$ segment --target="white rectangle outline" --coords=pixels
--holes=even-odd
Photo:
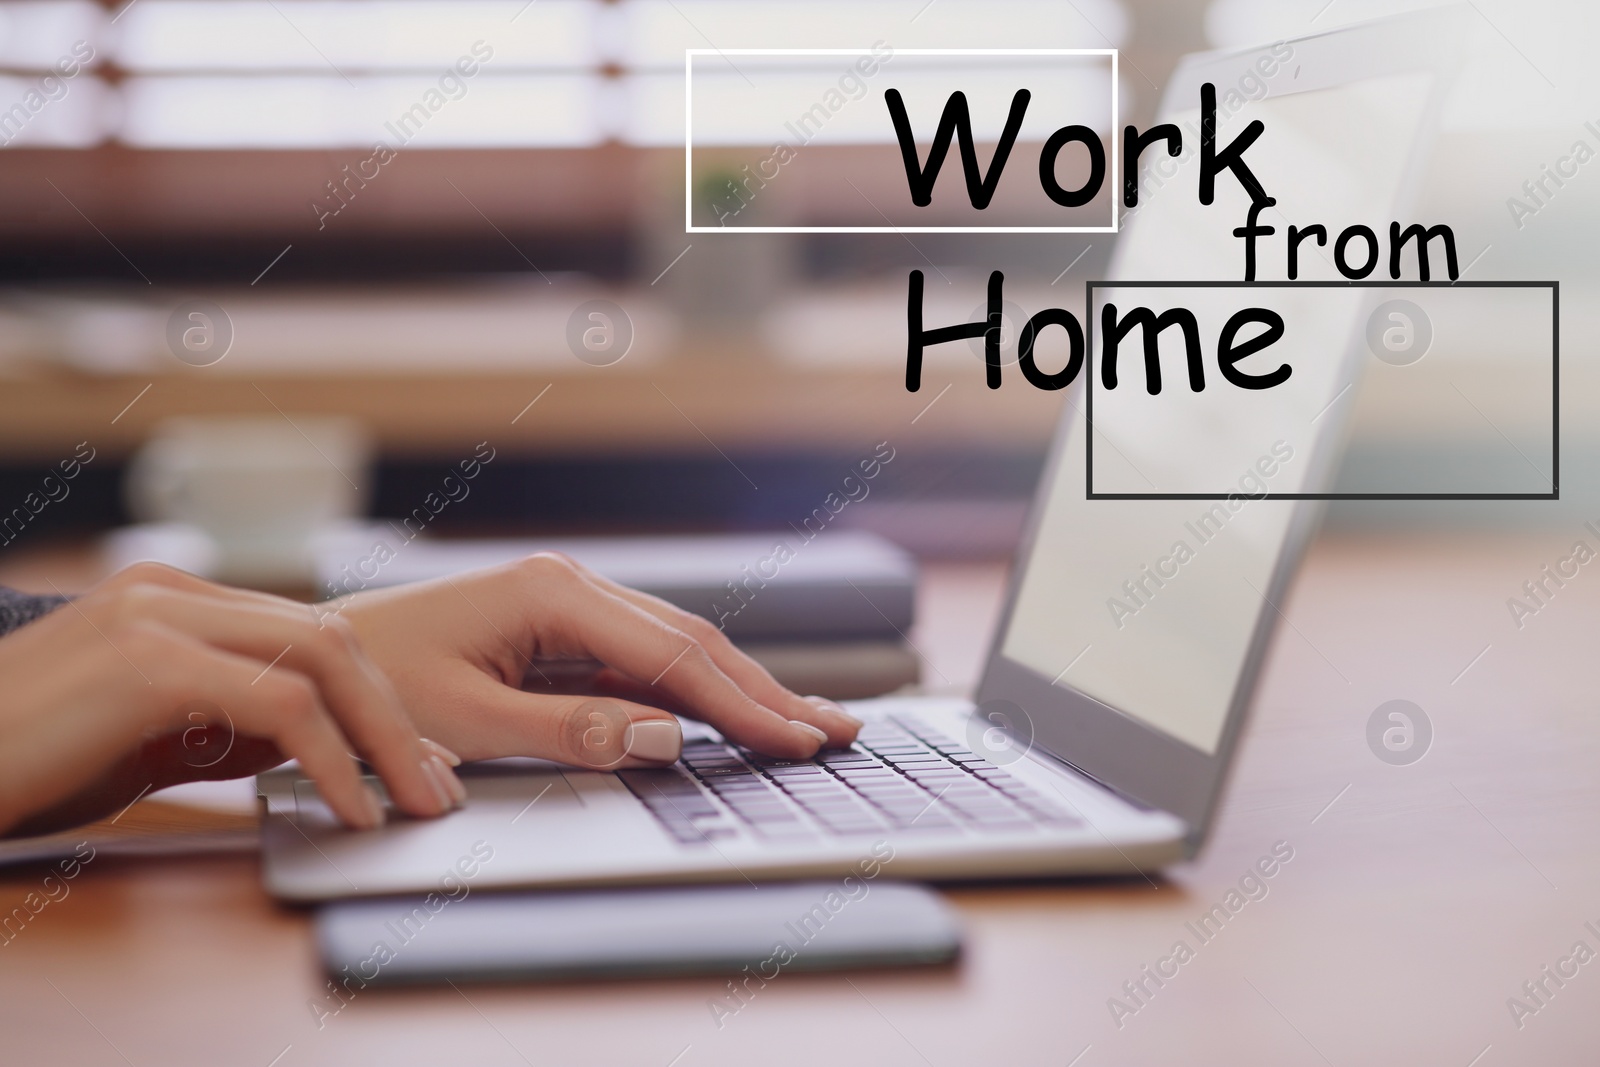
[[[694,56],[711,55],[722,57],[743,55],[760,56],[868,56],[876,54],[868,49],[685,48],[685,233],[896,233],[1009,233],[1014,234],[1119,233],[1118,192],[1120,188],[1119,85],[1119,52],[1115,49],[907,49],[894,51],[894,55],[923,56],[1111,56],[1111,163],[1108,176],[1111,184],[1112,225],[1099,227],[1071,226],[741,226],[695,226],[692,222],[692,69]]]

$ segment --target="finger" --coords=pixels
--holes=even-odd
[[[156,622],[142,622],[124,630],[129,656],[142,663],[151,683],[146,710],[154,725],[166,725],[173,708],[195,701],[211,702],[224,709],[237,732],[273,742],[288,757],[296,759],[332,811],[344,824],[356,828],[375,828],[383,823],[383,808],[375,793],[364,783],[346,741],[323,704],[315,684],[302,674],[285,669],[260,676],[261,664],[254,659],[211,646],[187,634]]]
[[[452,679],[451,689],[473,708],[469,737],[452,737],[455,747],[471,760],[514,755],[546,759],[595,770],[610,770],[671,764],[681,755],[682,730],[675,716],[661,709],[607,696],[530,694],[506,686],[479,671],[464,667]]]
[[[778,757],[809,758],[828,741],[827,733],[803,719],[792,719],[752,698],[721,670],[704,647],[684,632],[588,580],[571,562],[556,557],[536,556],[524,561],[523,571],[531,580],[530,597],[550,608],[564,652],[590,655],[648,685],[658,686],[683,703],[695,717],[705,720],[734,742]]]
[[[597,661],[586,662],[584,670],[556,678],[546,667],[541,673],[550,677],[549,682],[530,673],[524,680],[522,689],[526,692],[619,698],[694,718],[692,711],[670,695],[657,688],[651,687]],[[827,698],[816,696],[796,698],[815,705],[824,711],[839,706]],[[841,742],[837,747],[847,747],[849,742]]]
[[[422,744],[428,749],[430,753],[441,758],[452,768],[460,766],[462,762],[461,758],[449,748],[429,738],[422,738]]]
[[[360,651],[346,623],[336,618],[321,626],[291,602],[270,598],[263,601],[200,595],[181,586],[136,585],[127,589],[118,597],[117,610],[134,619],[156,622],[222,649],[260,661],[251,685],[259,685],[276,670],[294,670],[316,682],[321,700],[361,755],[379,772],[398,808],[415,816],[435,816],[456,807],[466,794],[452,770],[424,745],[386,680]]]
[[[521,687],[524,692],[545,695],[576,695],[617,698],[661,709],[677,715],[693,716],[693,711],[661,689],[649,686],[618,670],[592,660],[592,668],[581,675],[573,674],[564,678],[552,675],[549,682],[531,675],[525,679]]]
[[[584,571],[585,577],[607,591],[637,606],[697,640],[711,656],[714,663],[751,697],[791,719],[804,721],[824,730],[830,746],[843,747],[853,742],[863,724],[837,703],[822,697],[803,697],[780,685],[765,668],[737,647],[722,630],[701,616],[689,612],[660,598],[624,586],[591,571]]]

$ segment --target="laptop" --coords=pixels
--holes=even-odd
[[[687,722],[682,760],[672,767],[602,773],[533,760],[498,760],[461,768],[469,798],[463,809],[437,820],[396,820],[377,832],[342,831],[309,782],[289,767],[262,775],[264,880],[274,896],[299,901],[471,887],[557,887],[875,876],[936,881],[1127,873],[1157,869],[1196,854],[1213,822],[1287,588],[1317,518],[1310,500],[1249,499],[1220,518],[1211,500],[1088,498],[1084,374],[1069,393],[975,700],[907,695],[848,704],[866,724],[853,746],[803,761],[772,759],[726,743],[707,727]],[[1403,214],[1462,28],[1460,12],[1434,10],[1250,50],[1188,57],[1171,78],[1160,116],[1185,130],[1184,155],[1158,168],[1158,150],[1147,151],[1140,208],[1128,214],[1111,270],[1112,279],[1239,278],[1245,198],[1230,175],[1218,180],[1218,205],[1200,207],[1197,196],[1200,85],[1217,85],[1222,144],[1254,117],[1268,127],[1247,157],[1288,213],[1305,170],[1354,159],[1337,177],[1338,216],[1287,221],[1380,225]],[[1150,434],[1115,440],[1130,425],[1096,387],[1096,490],[1137,470],[1152,483],[1185,488],[1191,450],[1154,443],[1209,440],[1217,410],[1175,388]],[[1354,373],[1362,305],[1339,298],[1315,303],[1318,329],[1294,333],[1295,393],[1277,405],[1328,406]],[[1293,428],[1250,424],[1249,406],[1231,428],[1269,461],[1271,494],[1316,492],[1326,485],[1338,452],[1339,412]],[[1189,544],[1188,558],[1174,562],[1177,542]]]

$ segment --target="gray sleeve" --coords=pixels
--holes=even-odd
[[[24,626],[67,602],[65,597],[47,595],[28,595],[0,586],[0,636]]]

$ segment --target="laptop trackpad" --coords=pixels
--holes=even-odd
[[[516,808],[512,820],[526,821],[546,812],[562,811],[583,806],[583,801],[557,765],[535,760],[504,760],[477,766],[472,772],[461,776],[468,793],[468,804],[474,806],[492,804]],[[528,766],[506,766],[514,763]]]
[[[560,765],[544,760],[515,758],[487,761],[458,768],[458,773],[468,793],[468,806],[475,808],[491,805],[510,809],[513,821],[530,821],[537,814],[582,808],[583,801],[567,780]],[[295,812],[299,820],[317,823],[333,821],[331,813],[311,780],[302,778],[294,782]],[[379,795],[390,818],[404,818],[396,809],[381,779],[369,774],[364,779]]]

